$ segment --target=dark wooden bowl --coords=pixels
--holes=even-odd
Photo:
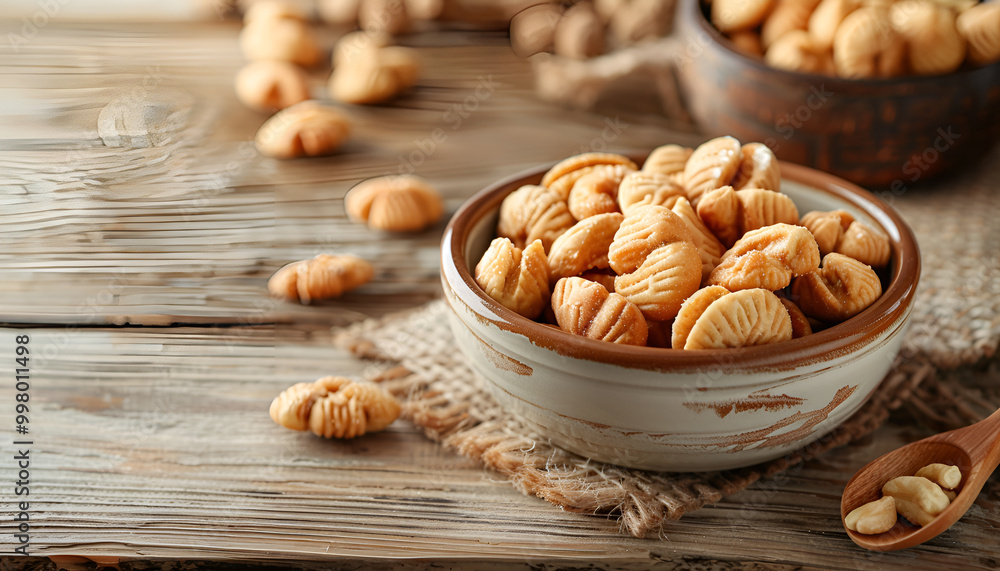
[[[900,195],[908,186],[980,156],[1000,140],[1000,63],[977,68],[965,68],[946,76],[853,80],[776,69],[740,52],[708,22],[699,0],[681,0],[679,28],[685,43],[679,63],[681,84],[690,112],[705,132],[712,135],[733,135],[743,142],[758,141],[765,143],[783,160],[807,165],[869,187],[889,188]]]

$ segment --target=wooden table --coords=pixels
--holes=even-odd
[[[412,165],[441,189],[451,210],[490,181],[579,151],[585,145],[635,151],[667,142],[696,143],[701,137],[650,113],[639,103],[582,114],[539,103],[532,95],[530,66],[511,55],[504,35],[432,31],[404,39],[419,48],[427,66],[417,89],[388,106],[350,109],[356,134],[341,154],[330,158],[281,162],[253,156],[249,142],[263,118],[236,103],[230,83],[241,62],[232,21],[190,25],[70,25],[55,18],[26,44],[0,58],[0,285],[0,349],[12,362],[18,336],[28,335],[31,354],[29,435],[13,434],[14,384],[3,383],[0,542],[4,554],[14,549],[15,500],[30,500],[30,554],[66,564],[90,560],[141,569],[163,560],[284,563],[307,568],[339,564],[359,569],[412,568],[780,569],[909,567],[921,570],[1000,566],[1000,483],[994,478],[967,516],[949,532],[924,546],[895,554],[871,554],[852,545],[838,520],[840,490],[852,473],[869,459],[925,433],[901,420],[848,449],[839,450],[670,524],[660,539],[639,540],[622,535],[615,520],[561,512],[540,499],[522,496],[495,474],[425,439],[408,423],[398,422],[385,432],[349,442],[330,442],[279,428],[266,417],[268,402],[287,385],[327,374],[362,375],[367,365],[332,347],[330,327],[420,304],[439,295],[437,247],[443,225],[407,238],[372,233],[344,218],[342,197],[358,180]],[[98,113],[113,96],[176,88],[193,95],[197,104],[184,134],[165,146],[145,149],[107,149],[95,133]],[[305,307],[267,299],[265,280],[278,266],[324,251],[351,252],[375,261],[375,282],[340,301]],[[30,438],[30,498],[15,496],[17,444]],[[20,31],[21,21],[0,23],[0,39]],[[0,566],[39,568],[39,561],[13,558]],[[443,129],[447,139],[431,148],[435,128]],[[313,76],[321,90],[327,70]]]

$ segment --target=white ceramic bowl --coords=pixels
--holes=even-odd
[[[879,385],[900,349],[920,271],[919,252],[911,230],[893,209],[867,192],[841,179],[805,167],[782,163],[782,191],[793,199],[801,212],[842,208],[868,223],[882,228],[890,238],[893,258],[883,278],[883,295],[872,306],[848,321],[806,337],[771,345],[735,349],[688,351],[618,345],[584,338],[523,318],[486,295],[475,282],[471,272],[494,236],[499,206],[504,197],[522,185],[538,183],[547,167],[492,185],[469,200],[448,224],[442,246],[442,280],[457,344],[476,372],[486,380],[502,408],[521,417],[540,436],[563,448],[592,459],[637,468],[668,471],[702,471],[741,467],[780,457],[825,435],[857,411]]]

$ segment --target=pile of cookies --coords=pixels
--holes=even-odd
[[[876,270],[888,266],[890,254],[889,236],[842,211],[799,213],[794,201],[780,191],[780,165],[768,147],[757,142],[744,145],[732,137],[719,137],[693,149],[668,144],[653,151],[641,167],[625,156],[607,153],[586,153],[563,160],[546,173],[538,185],[524,185],[506,197],[500,207],[497,235],[475,268],[475,280],[488,296],[528,319],[538,319],[568,332],[609,342],[679,349],[701,349],[761,345],[803,336],[856,316],[882,296],[882,284]]]
[[[583,0],[572,4],[567,8],[563,2],[538,2],[516,14],[510,21],[510,35],[512,48],[519,57],[526,57],[543,52],[552,52],[558,55],[574,59],[588,59],[603,54],[608,50],[663,36],[669,32],[672,25],[675,0]]]
[[[955,71],[965,62],[975,66],[1000,61],[1000,2],[979,2],[975,0],[710,0],[710,19],[743,52],[763,59],[772,66],[793,71],[834,75],[847,78],[865,78],[946,74]]]
[[[350,134],[350,122],[344,113],[313,99],[307,69],[318,65],[323,57],[323,52],[302,11],[285,2],[266,0],[254,3],[246,12],[239,41],[242,52],[249,61],[235,76],[235,91],[239,100],[253,110],[276,114],[261,126],[255,140],[258,150],[265,155],[280,158],[327,155],[336,151]],[[415,50],[391,45],[390,33],[405,29],[405,21],[400,25],[395,17],[406,12],[394,2],[372,2],[361,5],[360,23],[366,26],[363,30],[346,34],[337,43],[333,52],[333,71],[327,84],[330,98],[348,104],[374,104],[390,99],[414,85],[421,69]]]

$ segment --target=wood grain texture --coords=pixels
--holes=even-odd
[[[0,87],[0,173],[0,240],[10,246],[0,253],[0,322],[103,324],[236,323],[260,315],[266,277],[285,263],[327,251],[351,252],[376,262],[377,279],[351,297],[316,310],[283,303],[264,309],[268,322],[335,320],[345,307],[373,315],[426,301],[438,293],[438,245],[445,221],[427,231],[404,237],[371,231],[346,219],[342,199],[351,186],[368,177],[414,169],[442,191],[449,213],[490,182],[573,153],[587,146],[645,150],[668,140],[692,141],[693,135],[672,135],[665,120],[623,113],[614,116],[580,115],[537,102],[532,94],[530,66],[512,55],[502,34],[428,33],[402,40],[417,46],[426,68],[417,88],[385,107],[348,107],[356,133],[339,154],[329,158],[283,161],[258,157],[250,141],[265,116],[243,108],[232,93],[232,78],[243,63],[236,44],[237,25],[224,23],[187,27],[131,26],[126,34],[121,27],[47,28],[14,57],[0,61],[0,73],[15,80]],[[107,149],[96,133],[97,116],[105,102],[122,95],[139,97],[164,90],[183,91],[196,99],[185,130],[164,146],[142,149]],[[328,68],[313,72],[313,90],[323,98]],[[328,29],[322,39],[329,46],[337,36]],[[16,25],[0,25],[4,38]]]
[[[843,532],[838,515],[841,488],[856,469],[872,457],[913,437],[912,430],[892,428],[856,448],[838,451],[687,516],[667,528],[662,539],[638,540],[622,535],[615,520],[561,512],[540,499],[524,497],[489,472],[425,439],[414,427],[400,420],[385,432],[345,442],[329,441],[276,426],[267,416],[268,402],[289,384],[329,374],[363,375],[366,365],[333,348],[328,336],[262,327],[87,330],[20,329],[0,331],[0,346],[12,347],[14,334],[28,334],[37,357],[32,375],[32,551],[35,555],[259,561],[427,560],[595,565],[600,568],[684,567],[684,561],[734,562],[826,568],[875,568],[903,564],[923,569],[956,567],[974,553],[985,566],[1000,563],[992,533],[1000,523],[999,484],[994,478],[967,516],[948,533],[917,549],[875,556],[855,547]],[[16,474],[10,461],[0,464],[0,481],[12,482]],[[3,426],[3,450],[14,437],[9,426]],[[14,391],[5,384],[0,399],[10,403]],[[5,504],[3,520],[13,516]]]
[[[904,565],[918,570],[1000,566],[994,531],[1000,522],[996,477],[955,529],[916,550],[874,555],[854,546],[839,527],[840,490],[854,471],[873,457],[924,434],[889,426],[852,449],[838,451],[672,523],[660,539],[638,540],[622,535],[615,520],[561,512],[540,499],[524,497],[495,475],[425,439],[405,421],[354,442],[332,442],[282,429],[268,420],[267,405],[282,388],[329,374],[364,376],[369,366],[331,348],[328,327],[418,304],[438,294],[438,243],[444,223],[419,235],[400,237],[371,232],[345,219],[342,199],[353,183],[410,165],[440,188],[450,211],[488,182],[587,148],[642,151],[667,142],[693,144],[702,138],[641,110],[642,95],[600,113],[578,114],[537,102],[531,92],[531,68],[510,53],[504,34],[428,33],[401,39],[418,48],[427,68],[416,89],[386,106],[350,109],[357,133],[339,156],[285,163],[256,157],[247,143],[264,118],[237,105],[230,84],[241,63],[234,24],[69,26],[55,18],[23,47],[0,57],[0,323],[29,327],[0,329],[0,353],[26,332],[32,338],[32,553],[67,566],[84,561],[119,562],[122,569],[239,569],[251,561],[281,568],[424,569],[877,569]],[[159,89],[187,91],[197,101],[181,138],[152,149],[108,149],[97,136],[96,119],[103,105],[117,96]],[[376,264],[376,280],[349,296],[311,308],[271,301],[265,296],[265,280],[278,266],[325,251],[343,251],[365,256]],[[0,553],[10,553],[12,425],[0,424]],[[1,569],[53,568],[45,559],[0,559]],[[0,21],[0,39],[20,31],[19,21]],[[5,382],[0,391],[6,416],[15,389]],[[320,96],[328,69],[312,78]],[[427,151],[438,127],[447,137]]]

